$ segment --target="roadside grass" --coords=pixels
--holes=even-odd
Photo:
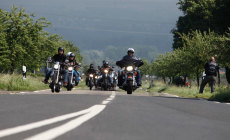
[[[226,102],[230,102],[230,87],[228,87],[224,89],[219,89],[218,93],[216,94],[215,94],[208,99],[212,101]]]
[[[1,79],[0,80],[0,90],[17,91],[30,91],[46,89],[48,88],[48,85],[46,85],[43,83],[42,82],[43,77],[39,77],[27,76],[28,77],[24,80],[22,79],[22,75],[14,74],[0,74]]]
[[[78,86],[75,87],[76,89],[80,89],[85,90],[90,89],[86,86],[85,82],[85,78],[83,79],[81,79],[81,80],[78,85]]]
[[[156,81],[155,80],[154,85],[152,88],[148,89],[148,92],[163,93],[167,93],[179,96],[179,97],[188,98],[201,98],[223,102],[225,101],[228,102],[230,101],[230,88],[222,86],[218,87],[217,85],[216,87],[216,92],[212,94],[210,91],[210,88],[207,84],[206,86],[203,94],[199,94],[199,89],[197,86],[193,86],[189,88],[187,87],[180,87],[171,85],[169,86],[160,81]]]

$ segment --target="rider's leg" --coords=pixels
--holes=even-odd
[[[122,79],[122,73],[123,72],[119,71],[118,76],[118,86],[122,86],[123,81],[122,83],[123,80]]]
[[[64,86],[66,86],[68,81],[68,70],[64,70],[63,73],[64,71]]]
[[[141,72],[138,70],[137,71],[137,80],[136,78],[137,82],[137,85],[140,86],[141,86],[142,82]]]
[[[73,74],[74,78],[75,76],[75,86],[77,86],[79,82],[79,72],[76,72],[74,69]]]
[[[52,71],[53,73],[53,68],[48,68],[46,72],[45,78],[44,82],[47,83],[49,79],[49,76],[50,78]]]

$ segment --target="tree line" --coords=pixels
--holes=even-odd
[[[179,18],[176,25],[176,28],[171,31],[174,35],[173,51],[170,54],[169,52],[158,56],[152,64],[152,69],[154,73],[158,76],[165,77],[171,77],[182,76],[192,78],[196,78],[199,85],[199,78],[204,70],[204,64],[209,60],[211,56],[215,57],[218,64],[222,67],[226,67],[226,76],[229,83],[230,83],[230,56],[229,58],[230,50],[230,1],[228,0],[179,0],[178,4],[180,10],[184,13]]]
[[[76,59],[81,62],[82,61],[82,57],[80,53],[79,48],[69,41],[65,40],[60,36],[56,34],[51,34],[43,29],[48,26],[52,23],[49,22],[43,17],[36,19],[35,15],[26,13],[24,8],[20,9],[12,5],[10,12],[0,9],[0,72],[9,72],[20,71],[22,66],[25,65],[29,71],[45,66],[45,62],[49,56],[53,56],[57,52],[57,48],[61,46],[65,48],[65,52],[70,51],[76,53]]]

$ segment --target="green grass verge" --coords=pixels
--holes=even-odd
[[[75,87],[76,89],[87,90],[90,88],[86,86],[85,82],[85,78],[83,79],[79,82],[78,86]]]
[[[48,88],[48,85],[46,85],[43,83],[42,82],[43,77],[39,77],[27,76],[27,79],[23,80],[22,77],[22,75],[12,74],[13,75],[7,74],[0,74],[1,79],[0,80],[0,88],[1,90],[16,91],[30,91],[46,89]]]
[[[192,88],[185,87],[169,86],[163,83],[164,82],[155,81],[154,83],[154,87],[153,87],[147,90],[150,92],[165,93],[167,93],[179,96],[179,97],[190,98],[202,98],[206,99],[219,101],[222,102],[229,102],[230,100],[230,88],[227,88],[223,86],[219,87],[216,87],[216,92],[212,94],[211,92],[210,94],[210,88],[208,85],[206,86],[203,94],[199,94],[199,88],[195,87],[197,86],[190,87]]]
[[[219,89],[218,93],[210,97],[209,100],[213,101],[226,102],[230,102],[230,87],[228,87],[224,89]]]

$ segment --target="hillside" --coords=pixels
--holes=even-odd
[[[34,13],[40,17],[42,16],[47,18],[52,23],[51,27],[47,29],[49,32],[61,35],[66,39],[70,40],[78,46],[84,55],[85,60],[91,60],[88,54],[101,54],[96,58],[100,58],[110,57],[113,52],[105,53],[112,46],[117,51],[124,48],[139,46],[138,49],[143,45],[142,51],[147,52],[154,50],[150,55],[141,53],[140,57],[144,57],[150,60],[154,58],[153,54],[162,53],[166,51],[171,51],[172,43],[172,36],[171,31],[175,26],[176,21],[180,13],[176,6],[177,0],[102,0],[67,0],[63,1],[59,0],[51,0],[47,1],[43,0],[35,1],[37,0],[23,0],[19,1],[15,0],[7,1],[9,0],[2,0],[0,7],[1,8],[8,10],[12,4],[26,8],[28,12]],[[117,59],[118,57],[111,57],[111,59]]]

